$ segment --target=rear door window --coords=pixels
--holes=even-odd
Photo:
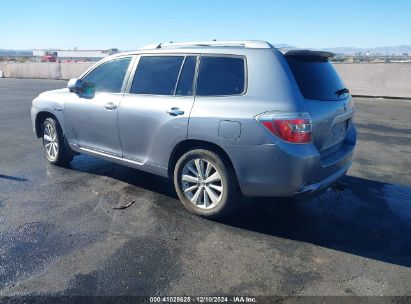
[[[189,96],[193,95],[193,86],[197,57],[195,56],[187,56],[184,61],[184,65],[181,70],[179,78],[177,87],[176,88],[175,95],[185,96]]]
[[[301,56],[285,56],[286,59],[302,94],[306,99],[321,100],[338,100],[346,98],[348,94],[339,94],[338,91],[346,87],[345,86],[332,64],[328,60],[319,57]]]
[[[202,56],[200,62],[199,73],[197,81],[197,86],[196,95],[201,96],[207,96],[238,95],[243,93],[245,89],[245,58],[235,57]]]
[[[134,94],[143,94],[166,95],[174,95],[176,85],[184,59],[184,56],[142,56],[139,61],[130,92]]]

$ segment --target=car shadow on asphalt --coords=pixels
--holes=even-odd
[[[409,267],[411,266],[411,188],[403,186],[384,183],[352,176],[345,176],[342,180],[343,186],[323,193],[317,197],[306,199],[246,199],[246,203],[235,213],[219,221],[225,224],[256,232],[293,240],[300,241],[381,261]]]
[[[327,191],[316,197],[302,199],[244,198],[235,212],[215,222],[262,234],[304,242],[372,259],[404,266],[411,267],[411,187],[385,183],[353,176],[345,176],[342,180],[339,187]],[[137,170],[86,156],[79,157],[86,157],[87,161],[74,162],[73,170],[110,177],[137,187],[152,191],[173,199],[178,199],[173,187],[167,179]]]
[[[71,164],[66,168],[73,170],[102,176],[106,176],[138,187],[174,198],[174,199],[178,199],[178,198],[173,186],[168,179],[163,177],[152,174],[128,167],[120,165],[101,159],[85,155],[80,155],[75,157]]]

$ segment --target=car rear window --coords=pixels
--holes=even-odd
[[[193,95],[193,86],[195,71],[196,64],[197,58],[194,56],[187,56],[185,59],[184,64],[181,70],[177,86],[175,93],[175,95],[185,96],[189,96]]]
[[[301,56],[285,56],[286,59],[291,69],[295,79],[304,98],[316,100],[337,100],[346,98],[347,94],[339,94],[338,91],[346,87],[331,63],[328,59],[319,57]]]
[[[202,56],[200,62],[199,73],[197,81],[197,86],[196,95],[203,96],[236,95],[243,94],[245,87],[245,67],[244,58],[232,57]]]
[[[131,88],[131,93],[136,94],[173,95],[179,74],[184,58],[184,56],[144,56],[140,58]]]
[[[130,93],[135,94],[169,95],[189,96],[193,95],[193,85],[197,56],[142,56],[139,61],[131,88]]]

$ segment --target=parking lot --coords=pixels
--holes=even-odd
[[[67,169],[49,165],[43,155],[41,142],[33,136],[30,119],[31,100],[43,91],[66,86],[66,81],[46,80],[0,79],[0,296],[21,295],[246,295],[254,296],[271,295],[411,295],[411,100],[356,99],[356,121],[359,132],[359,140],[353,167],[338,186],[315,198],[302,200],[282,199],[245,199],[236,213],[217,221],[202,219],[187,212],[179,202],[173,188],[165,179],[88,156],[78,155]],[[134,205],[118,211],[112,207],[135,200]]]

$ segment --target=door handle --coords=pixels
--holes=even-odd
[[[117,108],[117,105],[113,104],[115,103],[110,102],[105,105],[105,109],[109,110],[113,110]]]
[[[173,107],[170,109],[166,110],[166,112],[172,116],[174,116],[183,115],[184,113],[185,112],[181,110],[177,107]]]

